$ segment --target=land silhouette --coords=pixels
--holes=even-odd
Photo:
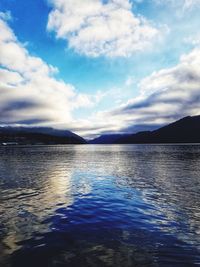
[[[200,115],[196,116],[191,116],[185,117],[181,119],[170,124],[153,131],[144,131],[133,134],[117,135],[103,135],[89,142],[95,144],[148,144],[153,143],[151,144],[158,143],[200,143]]]
[[[88,141],[76,134],[70,131],[66,130],[60,130],[51,128],[41,127],[0,127],[0,144],[2,145],[33,144],[31,145],[40,144],[48,145],[53,144],[119,144],[148,144],[171,143],[200,143],[200,115],[196,116],[188,116],[181,119],[163,127],[157,129],[153,131],[144,131],[131,134],[112,134],[102,135],[92,140]]]

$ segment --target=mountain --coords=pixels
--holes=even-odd
[[[47,144],[45,145],[52,144],[85,144],[86,142],[83,138],[77,135],[70,131],[64,130],[59,130],[51,128],[43,127],[0,127],[0,144]]]
[[[88,142],[91,144],[137,144],[160,143],[200,143],[200,115],[198,116],[189,116],[181,119],[168,125],[153,131],[147,131],[139,132],[135,134],[125,135],[116,134],[108,135],[103,135]],[[65,144],[86,144],[87,142],[81,137],[77,135],[70,131],[64,130],[60,130],[51,128],[39,127],[0,127],[0,144]]]
[[[102,135],[94,139],[89,141],[89,144],[112,144],[120,138],[124,136],[120,134],[113,134],[111,135]]]
[[[181,119],[168,125],[153,131],[138,132],[138,133],[126,136],[124,136],[116,140],[115,143],[120,144],[141,143],[145,144],[146,143],[200,143],[200,116],[189,116]]]

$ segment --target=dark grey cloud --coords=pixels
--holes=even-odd
[[[186,116],[191,115],[196,115],[200,114],[200,48],[196,48],[186,55],[183,55],[180,60],[179,64],[172,68],[164,69],[154,73],[146,78],[140,83],[141,95],[134,99],[128,101],[128,103],[110,111],[102,113],[99,117],[101,121],[101,125],[99,123],[99,130],[95,133],[115,133],[113,132],[122,133],[126,132],[128,133],[146,130],[153,130],[164,125]],[[102,119],[105,119],[105,124],[102,124]]]

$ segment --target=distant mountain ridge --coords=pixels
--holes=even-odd
[[[123,135],[116,139],[112,139],[112,135],[108,138],[111,144],[148,144],[153,143],[151,144],[158,143],[200,143],[200,115],[196,116],[191,116],[185,117],[181,119],[170,124],[153,131],[146,131],[140,132],[133,134],[127,135]],[[104,140],[103,136],[101,136],[89,142],[92,143],[98,143],[98,140]]]
[[[191,116],[185,117],[181,119],[170,124],[153,131],[146,131],[140,132],[133,134],[119,134],[103,135],[99,137],[89,141],[90,144],[140,144],[173,143],[200,143],[200,115],[196,116]],[[46,144],[44,145],[53,144],[85,144],[87,143],[85,139],[68,130],[60,130],[52,128],[44,127],[0,127],[0,143],[5,145],[10,144]]]
[[[94,139],[89,141],[89,144],[113,144],[113,142],[117,141],[120,137],[124,137],[123,136],[122,134],[113,134],[109,135],[110,134],[106,135],[102,135]]]
[[[11,143],[16,144],[66,144],[85,144],[86,142],[83,138],[70,131],[66,130],[60,130],[48,127],[0,127],[0,143],[3,144],[7,144]]]

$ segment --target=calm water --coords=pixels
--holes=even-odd
[[[59,266],[72,267],[121,266],[125,267],[178,266],[200,266],[200,146],[194,145],[140,145],[124,146],[79,145],[75,146],[0,147],[0,266],[25,267],[46,267]]]

